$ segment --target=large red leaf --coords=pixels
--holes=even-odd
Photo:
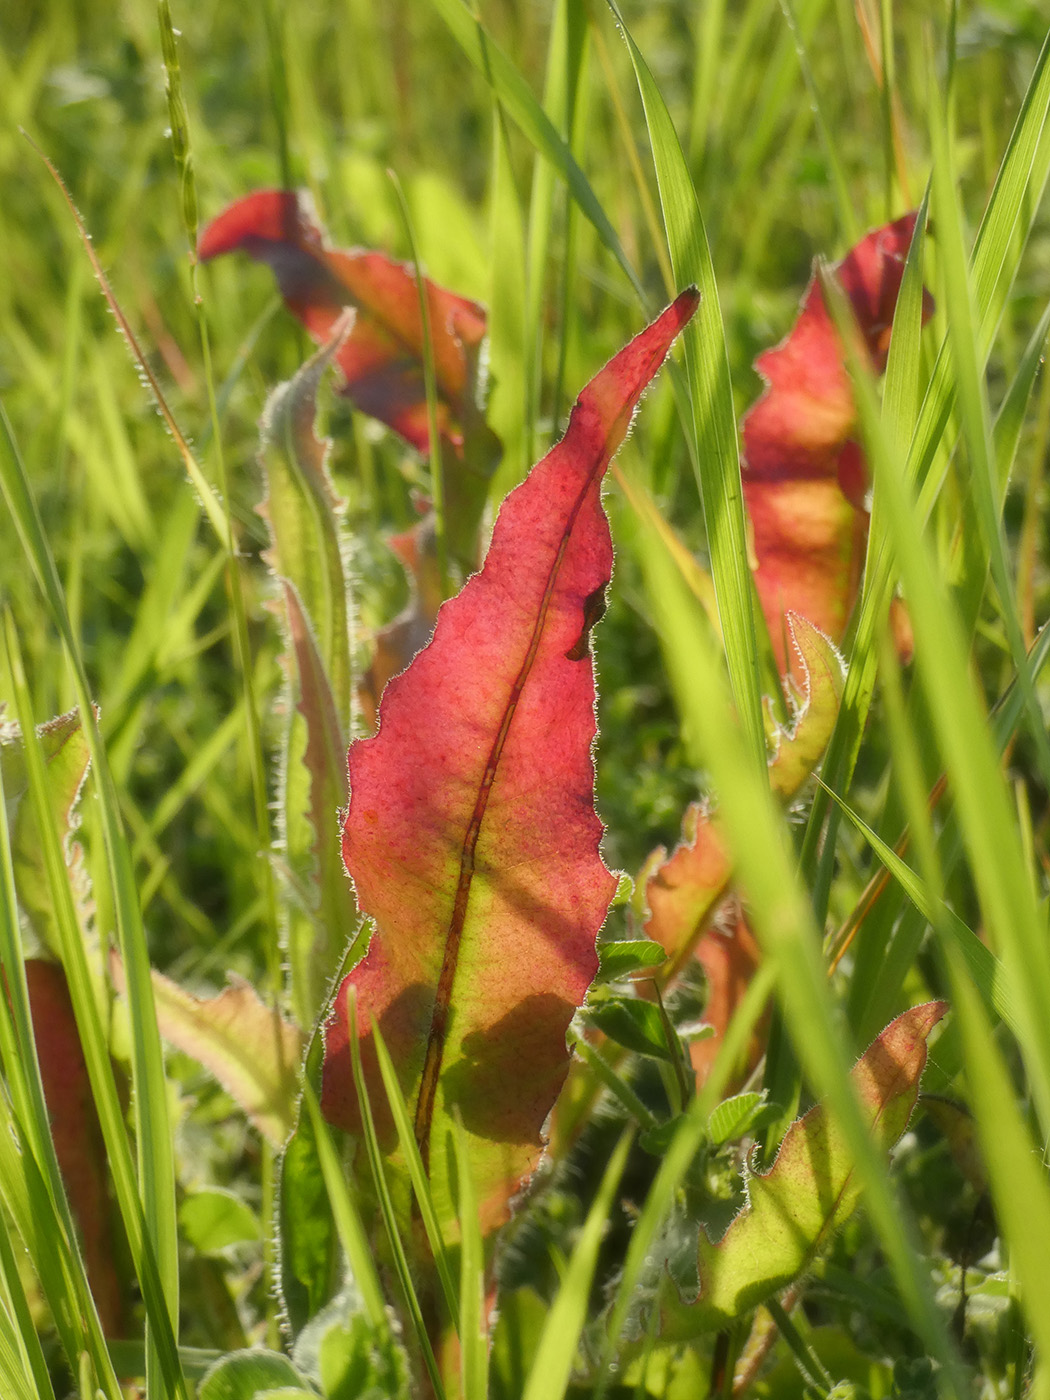
[[[350,1070],[347,996],[356,993],[367,1082],[385,1148],[394,1144],[370,1031],[377,1022],[390,1049],[411,1111],[439,1211],[451,1220],[454,1203],[448,1145],[452,1115],[459,1114],[466,1129],[483,1226],[490,1230],[505,1217],[507,1199],[540,1154],[542,1124],[566,1075],[566,1029],[598,966],[594,942],[617,884],[598,855],[602,828],[593,806],[594,681],[588,633],[601,614],[612,567],[611,537],[600,497],[604,470],[628,429],[640,397],[698,303],[690,289],[611,361],[580,394],[564,437],[502,505],[484,567],[439,614],[431,643],[385,688],[378,735],[350,746],[350,798],[344,829],[344,854],[362,909],[377,922],[371,948],[341,987],[328,1026],[322,1107],[333,1123],[358,1133],[361,1115]]]
[[[795,610],[837,643],[843,636],[855,598],[865,551],[869,519],[866,503],[868,476],[864,455],[854,436],[856,421],[853,395],[840,343],[816,280],[811,281],[794,328],[780,345],[760,355],[755,364],[769,386],[742,421],[745,462],[743,487],[753,533],[756,584],[780,671],[799,670],[786,633],[785,614]],[[912,213],[867,235],[834,270],[850,303],[874,370],[885,369],[890,329],[916,216]],[[932,312],[932,300],[924,293],[924,320]]]
[[[305,198],[292,191],[262,190],[235,201],[205,227],[198,250],[202,261],[236,249],[271,267],[286,304],[319,345],[327,342],[344,307],[357,309],[357,318],[336,359],[346,379],[345,392],[362,411],[386,423],[424,454],[429,446],[423,373],[423,327],[415,269],[376,251],[331,249]],[[436,378],[440,396],[439,427],[455,451],[462,451],[464,422],[472,416],[478,352],[487,329],[484,308],[425,279]]]

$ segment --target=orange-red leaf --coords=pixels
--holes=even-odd
[[[673,979],[695,958],[703,969],[708,992],[702,1020],[713,1027],[716,1035],[691,1041],[689,1050],[698,1085],[706,1078],[733,1015],[760,961],[760,951],[737,900],[725,900],[732,872],[730,857],[707,808],[695,802],[687,809],[682,826],[683,840],[669,858],[661,846],[650,858],[643,873],[645,901],[650,912],[644,926],[645,935],[665,948],[669,961],[661,967],[661,975]],[[761,1053],[761,1038],[756,1035],[748,1049],[749,1062]]]
[[[796,611],[835,642],[842,639],[856,595],[868,532],[868,475],[865,457],[855,438],[855,405],[841,346],[817,281],[812,280],[791,333],[780,345],[760,355],[755,364],[769,386],[742,421],[745,464],[743,487],[753,535],[756,583],[780,672],[797,671],[784,620],[787,611]],[[867,235],[834,270],[851,306],[874,371],[885,369],[892,319],[916,217],[912,213]],[[924,320],[932,311],[932,300],[924,293]]]
[[[425,393],[422,375],[423,328],[414,269],[375,251],[331,249],[305,198],[291,191],[261,190],[236,201],[209,223],[201,237],[199,251],[202,261],[236,249],[271,267],[286,304],[318,344],[326,344],[343,309],[356,307],[358,319],[336,358],[346,380],[345,391],[362,411],[388,424],[423,453],[428,449]],[[438,422],[453,444],[461,446],[464,397],[471,387],[473,360],[486,331],[483,308],[426,280],[436,372],[443,403]]]
[[[594,680],[588,634],[602,611],[612,566],[611,538],[600,495],[603,475],[630,424],[639,399],[698,302],[690,289],[614,358],[584,390],[573,409],[565,436],[502,505],[484,568],[439,612],[432,642],[385,688],[378,735],[350,746],[350,797],[343,851],[361,906],[377,923],[369,953],[345,981],[328,1025],[322,1106],[332,1121],[353,1132],[361,1125],[350,1067],[347,996],[355,988],[366,1077],[386,1148],[394,1145],[369,1030],[378,1021],[412,1113],[439,1212],[449,1221],[454,1212],[451,1118],[458,1113],[466,1130],[484,1229],[504,1219],[507,1199],[540,1155],[541,1128],[567,1072],[566,1029],[598,966],[594,942],[617,884],[598,855],[601,827],[593,807]]]

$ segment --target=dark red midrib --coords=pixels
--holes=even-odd
[[[523,690],[533,667],[542,637],[551,600],[580,509],[595,479],[603,474],[611,457],[609,445],[621,420],[620,415],[607,434],[597,462],[581,488],[569,514],[548,578],[527,651],[513,683],[500,727],[490,750],[471,817],[464,838],[458,885],[450,919],[425,1055],[414,1126],[416,1138],[424,1164],[429,1168],[429,1140],[447,1031],[449,1009],[474,869],[476,847],[489,798],[509,731]]]

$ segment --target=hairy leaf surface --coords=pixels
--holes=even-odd
[[[773,725],[774,753],[768,764],[772,789],[782,798],[791,799],[819,763],[832,733],[838,714],[845,681],[845,668],[836,647],[804,617],[790,612],[785,619],[797,670],[801,672],[801,693],[791,697],[793,712],[790,728]]]
[[[350,793],[343,852],[362,908],[377,924],[368,954],[344,982],[328,1025],[323,1107],[333,1123],[359,1133],[360,1112],[350,1070],[347,997],[354,990],[362,1029],[362,1058],[384,1148],[395,1143],[368,1028],[378,1021],[411,1111],[439,1211],[451,1221],[455,1201],[450,1143],[452,1117],[459,1114],[467,1134],[483,1228],[492,1229],[505,1216],[507,1198],[539,1156],[541,1126],[566,1075],[566,1029],[598,966],[595,939],[617,885],[598,855],[601,829],[593,801],[594,678],[588,634],[602,612],[612,566],[611,538],[600,495],[604,471],[626,433],[639,399],[698,302],[690,289],[614,358],[583,391],[572,412],[566,434],[501,508],[484,568],[440,611],[432,641],[384,691],[378,735],[350,747]]]
[[[861,1192],[843,1136],[824,1108],[818,1105],[790,1126],[770,1171],[749,1177],[748,1202],[716,1245],[701,1231],[699,1242],[700,1295],[695,1307],[689,1309],[693,1329],[724,1325],[800,1275],[856,1206]],[[904,1132],[915,1104],[927,1055],[927,1037],[948,1009],[945,1002],[932,1002],[911,1009],[889,1024],[855,1065],[850,1074],[875,1139],[888,1150]]]
[[[869,483],[865,457],[856,437],[856,410],[841,345],[815,278],[806,292],[797,321],[785,341],[759,356],[755,366],[767,382],[767,389],[742,421],[744,454],[743,489],[752,527],[756,584],[780,671],[801,674],[787,636],[786,613],[796,611],[835,642],[842,639],[855,598],[864,558],[869,519],[866,497]],[[851,304],[871,365],[880,374],[885,366],[892,320],[916,216],[910,214],[867,235],[833,271]],[[932,299],[924,295],[924,320],[932,312]]]
[[[336,811],[346,803],[345,749],[351,721],[350,590],[343,563],[339,527],[341,508],[327,469],[328,444],[315,433],[316,396],[320,378],[339,348],[341,329],[337,324],[332,340],[285,383],[271,393],[262,420],[260,460],[266,475],[267,495],[257,512],[269,523],[271,546],[265,557],[280,582],[289,677],[279,796],[281,851],[288,895],[282,914],[282,932],[288,964],[292,1007],[301,1027],[308,1030],[316,1023],[358,916],[342,867]]]
[[[265,1005],[253,987],[239,980],[212,996],[196,997],[154,969],[152,977],[159,1029],[165,1040],[203,1065],[243,1110],[260,1133],[276,1147],[284,1145],[294,1126],[298,1086],[298,1072],[304,1041],[297,1028],[282,1018],[278,1011]],[[114,954],[109,962],[115,986],[122,992],[126,983],[120,959]]]

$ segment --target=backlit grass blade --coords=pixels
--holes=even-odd
[[[349,1042],[353,1077],[360,1107],[365,1150],[397,1276],[426,1371],[437,1400],[445,1400],[444,1386],[413,1280],[406,1250],[398,1229],[398,1223],[386,1176],[386,1171],[377,1136],[361,1061],[359,1036],[357,1027],[356,990],[352,986],[346,1001],[350,1028]]]
[[[806,90],[814,115],[827,162],[836,204],[841,230],[847,244],[851,246],[858,242],[862,234],[854,208],[844,168],[832,125],[809,61],[806,42],[797,22],[793,0],[781,0],[781,6],[791,31]]]
[[[316,1143],[318,1156],[337,1232],[370,1323],[377,1332],[386,1333],[388,1322],[384,1298],[367,1231],[361,1218],[343,1167],[333,1142],[331,1131],[320,1112],[316,1095],[308,1082],[303,1085],[303,1107],[308,1114]]]
[[[931,1284],[882,1161],[866,1128],[847,1074],[856,1054],[846,1043],[831,997],[809,898],[799,883],[782,817],[775,809],[764,774],[758,774],[735,719],[705,629],[698,626],[694,606],[659,538],[652,534],[648,551],[652,579],[649,592],[676,693],[684,700],[696,761],[711,774],[742,889],[746,892],[756,934],[774,974],[792,1042],[815,1093],[824,1098],[843,1132],[865,1191],[866,1205],[918,1334],[945,1368],[946,1384],[961,1396],[966,1388],[958,1373],[959,1363],[934,1302]]]
[[[493,149],[490,183],[490,227],[489,354],[492,388],[486,417],[505,447],[503,457],[494,474],[491,489],[492,500],[499,501],[523,479],[533,458],[532,449],[535,422],[532,356],[522,354],[522,347],[534,343],[528,309],[524,223],[511,158],[506,120],[497,98],[493,95]]]
[[[432,1198],[426,1172],[418,1146],[411,1117],[386,1045],[377,1024],[373,1030],[377,1058],[384,1087],[426,1234],[433,1256],[450,1317],[459,1323],[459,1295],[453,1279],[452,1266]]]
[[[0,1330],[3,1334],[0,1367],[0,1382],[12,1400],[55,1400],[54,1392],[24,1291],[6,1230],[0,1230]]]
[[[562,1400],[567,1389],[586,1316],[588,1299],[597,1262],[599,1248],[631,1145],[633,1133],[629,1131],[622,1135],[607,1164],[598,1190],[576,1242],[560,1287],[549,1313],[530,1369],[523,1400]]]
[[[1029,731],[1034,744],[1044,782],[1050,783],[1050,742],[1028,668],[1022,632],[1014,600],[1014,584],[1009,574],[998,500],[998,481],[991,435],[985,383],[980,368],[975,316],[967,267],[950,136],[940,101],[931,102],[931,131],[934,160],[933,179],[934,216],[944,272],[950,347],[958,410],[969,468],[968,484],[974,498],[985,551],[999,598],[999,605],[1026,708]]]
[[[602,242],[614,256],[645,307],[648,300],[636,273],[626,257],[617,234],[567,144],[554,127],[519,70],[495,43],[461,0],[432,0],[433,5],[472,64],[493,87],[503,108],[542,156],[552,164],[566,182],[580,209],[592,224]]]
[[[54,1324],[71,1369],[84,1359],[94,1371],[94,1380],[105,1400],[120,1400],[121,1391],[109,1359],[98,1318],[82,1267],[77,1268],[77,1258],[32,1154],[20,1154],[6,1103],[0,1103],[0,1197],[33,1262],[43,1295],[52,1314]],[[46,1397],[50,1386],[48,1382],[40,1393]]]
[[[845,793],[851,780],[874,691],[876,677],[878,636],[890,604],[893,582],[886,548],[879,476],[873,472],[874,488],[866,563],[856,629],[840,711],[822,767],[824,779],[830,788]],[[928,192],[919,211],[896,306],[886,371],[882,412],[891,449],[903,457],[914,429],[921,364],[920,343],[922,324],[923,261]],[[813,803],[803,842],[800,865],[813,890],[815,911],[819,921],[825,914],[835,858],[836,812],[828,809],[827,795],[821,789]]]
[[[954,1004],[963,1039],[967,1077],[975,1123],[997,1213],[1009,1252],[1010,1267],[1020,1283],[1020,1300],[1041,1360],[1031,1394],[1046,1394],[1046,1369],[1050,1352],[1050,1314],[1044,1304],[1050,1290],[1050,1188],[1039,1150],[1022,1118],[1009,1075],[979,999],[969,980],[967,969],[958,954],[950,953]]]
[[[478,1204],[472,1181],[468,1140],[458,1114],[453,1123],[458,1179],[458,1216],[460,1224],[460,1278],[458,1328],[460,1343],[460,1379],[462,1400],[488,1400],[488,1338],[485,1258],[478,1211]]]
[[[0,959],[7,995],[0,1007],[0,1052],[14,1116],[20,1126],[24,1150],[35,1157],[50,1186],[50,1194],[62,1216],[66,1236],[74,1239],[74,1230],[51,1137],[48,1111],[43,1092],[29,1003],[10,841],[6,796],[0,772]],[[0,1275],[11,1310],[18,1323],[26,1365],[42,1397],[54,1397],[46,1365],[6,1230],[0,1227]],[[85,1291],[87,1287],[82,1263],[81,1274]]]
[[[970,266],[976,314],[980,322],[979,364],[985,364],[1003,302],[1016,273],[1050,169],[1050,35],[1040,53],[976,237]],[[874,685],[874,642],[877,618],[885,606],[891,584],[888,558],[873,551],[878,536],[873,528],[854,653],[840,718],[824,764],[825,779],[839,792],[847,789]],[[926,474],[947,425],[955,391],[946,344],[942,345],[921,408],[907,460],[906,481],[923,483],[919,498],[920,511],[926,516],[941,482]],[[817,798],[808,827],[803,867],[814,858],[827,812],[826,799]],[[876,478],[876,520],[878,515],[878,487]],[[898,335],[896,317],[893,339]],[[902,316],[900,300],[896,316]]]
[[[1050,304],[1049,302],[1030,338],[1013,379],[997,411],[993,431],[1000,513],[1018,448],[1032,391],[1044,358],[1050,326]]]
[[[1022,859],[1014,817],[985,715],[974,691],[956,614],[921,535],[920,519],[900,466],[886,445],[868,368],[851,355],[851,368],[866,445],[884,496],[887,523],[908,600],[916,641],[916,667],[923,685],[954,799],[988,935],[1003,963],[1017,998],[1017,1012],[1025,1033],[1019,1039],[1043,1125],[1050,1124],[1050,1025],[1044,1011],[1050,1003],[1050,952],[1046,944],[1045,920],[1035,901],[1031,881]],[[837,318],[848,315],[835,288],[828,282],[825,289]]]
[[[749,567],[734,404],[718,293],[703,219],[679,140],[659,89],[614,0],[608,0],[627,43],[641,93],[659,185],[662,208],[675,279],[680,287],[695,283],[701,291],[701,306],[683,336],[693,420],[685,425],[693,435],[699,487],[706,520],[711,563],[733,695],[754,763],[765,768],[766,748],[761,715],[760,683],[753,587]]]
[[[978,362],[982,368],[986,364],[1000,316],[1030,234],[1050,169],[1050,38],[1048,34],[1036,64],[975,239],[969,264],[975,316],[979,327]],[[955,400],[956,387],[945,343],[940,348],[931,382],[924,400],[909,460],[908,478],[923,481]],[[940,482],[930,482],[919,499],[925,507],[929,495],[937,490]]]
[[[951,908],[937,901],[924,882],[900,856],[880,838],[842,798],[832,792],[833,799],[870,846],[878,858],[930,924],[943,929],[956,945],[970,977],[988,1007],[993,1009],[1011,1028],[1016,1036],[1022,1033],[1015,994],[1009,987],[1007,973],[1001,962]]]
[[[437,557],[443,597],[449,597],[450,589],[444,479],[441,438],[438,428],[438,397],[428,300],[412,217],[400,182],[394,171],[389,171],[389,177],[393,185],[415,277],[422,330],[422,360],[430,457],[430,487],[434,520]]]
[[[0,484],[29,562],[71,663],[77,702],[90,749],[120,949],[128,979],[132,1048],[132,1078],[141,1199],[146,1235],[142,1237],[139,1200],[101,1026],[96,1025],[97,1041],[86,1052],[95,1091],[103,1096],[99,1106],[122,1212],[133,1246],[137,1237],[136,1264],[160,1355],[161,1375],[157,1375],[158,1399],[184,1391],[175,1352],[179,1284],[175,1219],[174,1166],[163,1059],[155,1016],[148,955],[131,860],[120,817],[119,804],[97,726],[80,649],[69,620],[55,566],[6,415],[0,405]],[[52,893],[63,905],[68,954],[75,960],[73,969],[66,965],[79,1017],[97,1016],[60,851],[55,857]],[[23,715],[27,754],[36,752],[31,713],[26,702]],[[41,768],[37,795],[41,811],[47,812]],[[43,821],[57,844],[49,812]]]

